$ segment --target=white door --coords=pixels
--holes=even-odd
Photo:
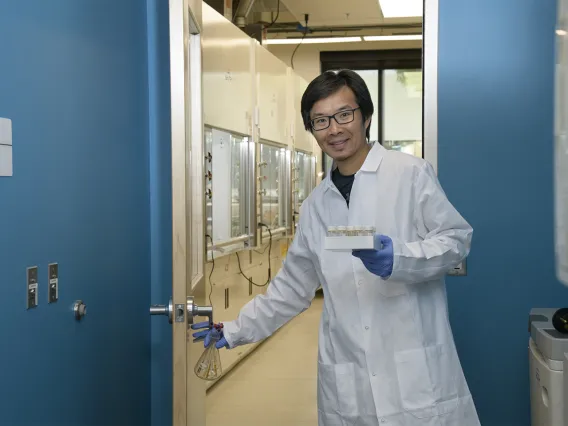
[[[201,77],[201,0],[169,0],[171,103],[172,204],[172,278],[172,300],[151,302],[164,304],[150,307],[151,315],[164,315],[169,318],[154,318],[153,321],[170,320],[173,331],[173,381],[173,426],[205,426],[205,383],[195,375],[194,368],[203,350],[203,344],[193,344],[189,327],[197,316],[196,321],[212,319],[212,309],[205,306],[204,253],[204,237],[203,216],[204,208],[203,185],[203,147]]]

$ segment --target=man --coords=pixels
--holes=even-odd
[[[291,319],[308,308],[320,283],[324,292],[324,305],[319,333],[318,378],[318,409],[320,426],[383,426],[480,426],[476,410],[459,362],[448,317],[444,276],[468,255],[473,230],[448,201],[430,165],[423,160],[396,151],[388,151],[378,144],[370,147],[366,140],[373,113],[371,97],[362,77],[351,71],[345,70],[338,73],[326,72],[311,83],[302,97],[301,110],[306,129],[312,132],[322,150],[333,158],[336,168],[310,195],[302,205],[298,230],[282,268],[264,295],[259,295],[243,307],[236,321],[224,323],[221,329],[204,330],[193,335],[199,339],[205,337],[207,346],[215,338],[218,347],[233,347],[258,341],[269,336]],[[376,226],[376,250],[357,250],[352,252],[325,251],[324,240],[328,226]],[[201,323],[194,328],[203,328],[208,323]]]

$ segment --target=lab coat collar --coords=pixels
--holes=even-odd
[[[383,157],[386,150],[379,142],[374,142],[370,144],[371,148],[360,170],[356,174],[360,172],[376,172],[378,169]],[[331,172],[327,174],[325,179],[326,187],[326,191],[333,188],[334,186],[331,176],[332,174]],[[332,172],[337,166],[334,160],[331,167]]]
[[[386,150],[380,143],[375,142],[370,146],[372,146],[370,151],[367,156],[360,170],[364,172],[376,172],[378,169],[383,157]]]

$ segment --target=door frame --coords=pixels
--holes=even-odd
[[[202,345],[193,343],[188,325],[192,323],[188,311],[188,296],[193,296],[197,304],[202,304],[204,293],[204,242],[205,236],[203,222],[204,203],[203,190],[203,177],[199,175],[203,169],[203,153],[202,84],[200,24],[192,10],[195,2],[191,0],[169,0],[170,82],[171,117],[172,237],[172,300],[174,309],[172,327],[172,417],[174,426],[205,426],[205,385],[192,371],[203,349]],[[180,322],[176,319],[181,310],[183,316]]]
[[[424,159],[430,163],[438,175],[438,45],[439,23],[439,0],[424,0],[423,37],[423,137],[423,145]]]

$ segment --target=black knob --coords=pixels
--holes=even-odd
[[[554,314],[552,318],[552,323],[555,329],[561,333],[568,334],[568,308],[562,308],[557,310]]]

